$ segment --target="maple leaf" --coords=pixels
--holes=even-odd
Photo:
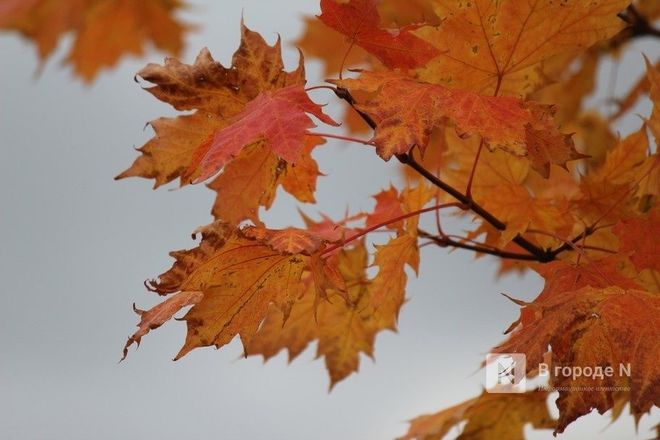
[[[340,3],[333,0],[321,0],[321,15],[317,17],[324,23],[347,37],[352,45],[356,44],[375,56],[388,68],[414,68],[425,64],[434,57],[438,55],[438,51],[431,45],[414,35],[412,31],[419,29],[421,25],[410,25],[397,29],[392,30],[380,28],[380,18],[377,8],[378,0],[351,0],[347,3]]]
[[[253,241],[238,239],[227,241],[219,259],[213,260],[213,270],[201,265],[203,273],[185,282],[181,288],[187,290],[204,290],[204,297],[182,318],[187,322],[188,332],[185,343],[175,358],[179,359],[194,348],[213,345],[218,348],[230,342],[238,334],[244,344],[253,336],[264,317],[271,302],[278,301],[283,303],[299,296],[299,286],[304,264],[303,258],[293,255],[282,255],[274,252],[267,246],[254,246]]]
[[[551,164],[556,164],[568,171],[566,163],[575,160],[589,158],[590,156],[579,153],[575,148],[574,141],[572,135],[566,135],[559,132],[553,119],[555,108],[539,104],[530,103],[526,104],[535,121],[525,126],[526,136],[526,153],[533,169],[546,179],[550,174]]]
[[[74,73],[87,82],[91,82],[98,74],[101,69],[114,66],[125,55],[142,55],[147,45],[152,44],[158,49],[177,55],[183,50],[183,36],[191,27],[178,20],[175,15],[185,7],[185,2],[178,0],[146,0],[137,2],[130,0],[49,0],[9,1],[5,0],[0,6],[0,28],[14,30],[35,42],[42,63],[52,54],[61,38],[70,32],[74,34],[72,45],[65,59],[65,63],[73,65]]]
[[[415,238],[407,233],[399,237],[393,238],[384,245],[376,246],[376,250],[373,265],[379,268],[378,272],[369,286],[370,298],[375,309],[380,310],[386,320],[385,325],[395,330],[399,311],[405,300],[405,288],[407,283],[406,264],[417,272],[419,261],[418,245]]]
[[[560,389],[557,403],[560,413],[556,432],[562,432],[568,424],[596,407],[601,414],[613,407],[612,391],[601,388],[611,386],[631,386],[631,411],[638,416],[649,410],[652,405],[659,405],[660,370],[653,360],[659,358],[658,347],[649,342],[660,338],[660,297],[648,292],[611,286],[602,288],[588,286],[577,290],[566,290],[522,306],[532,309],[534,318],[517,328],[504,343],[494,348],[494,352],[523,353],[527,356],[528,373],[543,361],[543,357],[551,346],[553,367],[595,367],[619,369],[619,365],[631,365],[632,373],[631,377],[602,378],[588,377],[570,386],[590,386],[593,391],[571,391],[560,376],[556,384]]]
[[[548,392],[535,390],[519,394],[493,394],[484,392],[479,396],[436,413],[419,416],[411,421],[408,433],[398,440],[441,440],[450,430],[463,422],[467,422],[462,429],[458,439],[463,440],[485,440],[492,439],[525,440],[524,429],[527,424],[531,424],[536,429],[550,429],[555,427],[556,420],[552,418],[548,410],[547,403]]]
[[[390,239],[385,245],[377,245],[372,266],[378,267],[378,271],[369,286],[369,297],[374,310],[378,311],[383,326],[394,330],[401,307],[405,300],[405,289],[407,282],[406,266],[410,267],[417,275],[419,268],[419,249],[417,241],[417,234],[418,216],[407,218],[402,228],[398,228],[397,237]],[[399,199],[399,209],[405,214],[418,211],[430,201],[436,193],[424,183],[420,183],[417,187],[404,189]]]
[[[550,107],[534,103],[527,103],[511,97],[488,97],[462,90],[453,90],[440,85],[425,83],[394,73],[363,72],[359,78],[330,81],[343,88],[370,93],[377,95],[363,102],[358,102],[357,108],[372,117],[377,124],[374,140],[379,155],[387,161],[395,154],[405,154],[415,145],[423,149],[427,146],[431,132],[447,119],[453,122],[458,134],[480,135],[490,149],[498,148],[520,156],[528,155],[533,167],[547,178],[551,162],[564,167],[567,161],[584,157],[576,152],[570,136],[559,133],[551,118],[552,111]]]
[[[150,328],[154,328],[171,318],[178,310],[187,305],[194,304],[182,319],[187,322],[188,330],[186,341],[176,358],[180,358],[194,348],[212,345],[220,347],[228,343],[237,335],[247,344],[265,317],[270,305],[275,304],[287,316],[293,305],[304,289],[303,272],[310,269],[310,257],[300,252],[314,253],[324,242],[303,230],[270,231],[262,228],[249,228],[242,231],[222,222],[216,222],[198,230],[203,235],[198,247],[185,251],[178,251],[171,254],[176,260],[172,268],[148,284],[149,289],[162,295],[177,293],[147,312],[139,312],[142,317],[138,331],[129,339],[126,348],[146,334]]]
[[[273,46],[269,46],[260,35],[250,30],[242,23],[241,30],[241,44],[232,59],[232,66],[227,68],[214,60],[208,49],[202,49],[192,65],[187,65],[174,58],[166,58],[164,65],[150,64],[138,72],[137,76],[154,85],[144,89],[158,99],[181,111],[196,110],[192,115],[184,115],[173,118],[162,118],[152,123],[157,135],[138,150],[142,153],[129,169],[120,174],[117,178],[136,176],[156,179],[155,188],[180,177],[189,167],[195,150],[219,128],[229,125],[230,119],[238,114],[263,91],[275,90],[289,86],[304,84],[304,69],[301,64],[294,72],[286,72],[281,58],[281,44],[279,40]],[[167,131],[158,129],[166,126]]]
[[[417,72],[420,78],[429,82],[446,84],[456,88],[467,89],[483,94],[525,95],[536,90],[545,82],[541,63],[554,55],[579,52],[599,41],[610,37],[623,28],[624,23],[616,15],[629,4],[629,0],[599,0],[591,1],[571,0],[559,2],[552,0],[534,0],[523,4],[515,0],[495,2],[488,0],[477,0],[466,2],[458,2],[451,0],[439,0],[434,2],[436,15],[445,19],[439,28],[422,28],[415,33],[434,45],[440,52],[439,56]]]
[[[152,85],[145,89],[160,100],[172,105],[177,110],[195,112],[172,118],[160,118],[150,123],[157,134],[138,150],[142,153],[131,167],[120,174],[117,179],[136,176],[155,179],[155,188],[181,177],[181,185],[187,184],[190,178],[182,178],[191,168],[196,151],[221,128],[230,126],[232,120],[263,92],[273,91],[304,84],[304,69],[301,64],[292,72],[285,71],[281,56],[280,40],[270,47],[260,35],[241,25],[241,43],[232,60],[232,66],[228,68],[215,61],[207,49],[202,50],[191,66],[172,58],[166,59],[164,65],[149,64],[136,75]],[[235,158],[227,163],[223,173],[208,185],[218,194],[212,212],[215,217],[236,224],[248,219],[259,225],[259,206],[269,208],[273,202],[278,184],[302,202],[312,202],[319,172],[317,164],[311,156],[312,150],[326,141],[316,136],[303,136],[302,143],[290,154],[298,154],[291,163],[279,159],[265,139],[260,139],[238,152]]]
[[[189,175],[196,175],[196,182],[202,181],[214,175],[246,146],[262,140],[266,141],[273,152],[291,164],[295,164],[304,148],[304,141],[309,129],[317,126],[307,114],[311,114],[327,124],[337,126],[336,122],[322,112],[321,107],[310,99],[302,86],[296,85],[279,89],[273,92],[264,92],[246,105],[243,111],[234,117],[229,125],[218,130],[196,150],[189,168]]]
[[[660,259],[658,259],[658,249],[660,249],[660,243],[658,243],[658,231],[660,231],[660,214],[657,210],[644,217],[631,218],[620,221],[614,228],[614,232],[619,238],[621,242],[620,251],[629,255],[632,262],[639,271],[648,268],[660,271]]]

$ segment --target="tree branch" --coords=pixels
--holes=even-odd
[[[529,255],[513,253],[505,251],[486,248],[476,245],[471,245],[453,240],[447,237],[437,237],[431,236],[427,237],[444,246],[453,246],[499,256],[503,258],[537,261],[543,263],[555,260],[560,253],[571,249],[575,243],[594,232],[593,228],[587,227],[582,233],[555,249],[544,249],[533,243],[521,235],[517,235],[512,241],[522,248],[529,252]],[[457,200],[467,209],[473,212],[499,231],[506,231],[506,224],[500,220],[480,205],[469,195],[464,194],[435,175],[418,163],[411,154],[401,154],[396,157],[401,163],[410,167],[416,171],[428,181]],[[357,108],[355,100],[348,90],[341,88],[336,88],[335,94],[350,105],[374,131],[377,126],[376,122],[367,114]]]
[[[411,167],[430,182],[450,195],[460,202],[496,229],[502,231],[506,230],[506,224],[500,220],[480,205],[471,197],[465,195],[433,174],[416,161],[410,154],[396,156],[400,162]],[[536,245],[519,234],[513,240],[517,245],[526,250],[535,257],[534,260],[541,262],[547,262],[552,261],[555,257],[550,252]]]
[[[423,230],[418,230],[419,236],[429,239],[434,243],[441,247],[450,247],[459,248],[496,256],[506,259],[529,261],[538,261],[537,256],[532,254],[526,254],[511,252],[496,248],[492,248],[475,244],[471,244],[455,240],[447,236],[435,236]]]

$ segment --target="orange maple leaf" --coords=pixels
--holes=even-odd
[[[356,44],[375,56],[388,68],[413,68],[423,65],[433,58],[438,55],[438,51],[431,45],[413,34],[414,30],[419,29],[420,25],[408,25],[401,28],[392,30],[380,28],[380,18],[377,7],[379,2],[375,0],[351,0],[347,3],[340,3],[333,0],[321,0],[321,15],[317,17],[324,23],[347,37],[352,45]]]
[[[369,298],[374,309],[379,312],[380,324],[387,328],[395,329],[400,310],[405,301],[405,289],[408,278],[405,268],[409,266],[417,275],[419,268],[419,247],[417,239],[418,233],[418,216],[413,216],[404,221],[402,227],[397,228],[397,236],[390,239],[385,245],[377,245],[372,266],[378,267],[378,272],[370,281],[369,288]],[[436,193],[424,183],[420,183],[416,187],[404,189],[399,198],[399,208],[402,213],[406,214],[418,211],[426,205]]]
[[[463,90],[453,90],[440,85],[425,83],[391,72],[383,73],[363,72],[359,78],[330,81],[343,88],[374,94],[371,98],[357,104],[358,108],[373,118],[378,126],[373,140],[376,144],[378,154],[386,160],[397,154],[407,153],[415,144],[423,150],[428,143],[431,132],[448,119],[453,122],[458,133],[462,135],[479,134],[490,149],[498,148],[519,156],[528,156],[534,168],[547,178],[551,162],[565,168],[566,162],[584,157],[575,151],[570,135],[561,135],[552,120],[552,107],[508,97],[487,97]]]
[[[416,239],[407,233],[398,237],[393,238],[383,245],[377,245],[373,265],[378,267],[378,272],[372,280],[369,286],[369,296],[375,310],[380,310],[387,320],[383,325],[395,330],[400,309],[405,301],[405,290],[408,278],[405,269],[407,265],[417,273],[419,262],[419,252]]]
[[[532,310],[534,318],[524,323],[513,332],[508,340],[493,349],[494,352],[513,353],[523,353],[527,355],[528,374],[536,370],[551,346],[553,368],[610,367],[620,372],[620,365],[631,365],[631,377],[584,377],[574,383],[564,376],[551,377],[559,390],[558,407],[561,415],[555,432],[562,432],[568,424],[595,408],[602,414],[613,407],[612,393],[616,386],[630,387],[631,411],[638,417],[649,410],[652,405],[659,405],[660,369],[656,361],[660,355],[657,341],[660,336],[660,298],[655,294],[638,290],[627,290],[614,286],[599,288],[589,286],[576,290],[566,290],[522,306]],[[580,387],[580,391],[571,391],[571,386]]]
[[[291,72],[285,71],[281,56],[280,40],[270,47],[260,35],[241,25],[241,44],[233,56],[232,66],[228,68],[215,61],[207,49],[202,50],[192,65],[187,65],[174,58],[167,58],[164,65],[150,64],[138,72],[138,77],[152,84],[145,89],[159,99],[182,111],[194,110],[194,113],[171,118],[160,118],[150,123],[157,134],[138,150],[142,153],[130,167],[119,175],[118,179],[135,176],[154,179],[156,188],[179,177],[183,186],[191,179],[182,177],[191,167],[195,152],[206,142],[212,140],[215,132],[230,125],[234,118],[262,93],[305,84],[303,64]],[[209,186],[218,193],[212,212],[215,217],[234,224],[248,219],[259,225],[259,207],[271,207],[278,185],[304,203],[313,201],[317,178],[320,173],[311,153],[314,147],[324,142],[322,138],[303,135],[302,145],[286,157],[291,158],[297,151],[298,155],[290,164],[281,159],[264,139],[259,139],[236,154],[223,171]]]
[[[190,115],[182,115],[175,118],[161,118],[151,123],[157,134],[139,150],[143,154],[135,160],[131,167],[120,174],[117,178],[136,176],[155,179],[155,188],[182,176],[183,172],[189,168],[194,152],[219,128],[228,126],[232,118],[241,112],[249,102],[258,97],[261,92],[279,89],[289,86],[304,84],[304,69],[301,64],[292,72],[285,71],[281,55],[281,44],[279,40],[270,47],[259,34],[241,24],[241,44],[232,59],[232,66],[228,68],[213,59],[208,49],[202,49],[192,65],[185,64],[174,58],[166,58],[164,65],[150,64],[138,72],[137,77],[153,84],[145,89],[158,99],[181,111],[196,110]],[[182,184],[188,183],[182,179]]]
[[[213,216],[233,224],[238,224],[244,220],[250,220],[255,224],[261,224],[259,217],[259,209],[262,205],[266,210],[270,208],[275,198],[276,190],[286,167],[286,163],[278,158],[264,142],[258,142],[243,149],[236,158],[226,165],[221,174],[209,183],[208,187],[216,192],[216,198],[212,210]]]

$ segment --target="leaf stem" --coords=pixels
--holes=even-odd
[[[336,87],[327,85],[316,85],[318,86],[313,86],[306,88],[305,87],[305,92],[309,92],[315,90],[323,89],[327,89],[333,91],[333,93],[336,89]]]
[[[375,146],[375,145],[372,141],[368,141],[356,138],[345,136],[326,133],[309,132],[308,135],[318,136],[321,137],[342,140],[350,142],[359,143],[364,145]]]

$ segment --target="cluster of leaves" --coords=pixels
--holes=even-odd
[[[41,63],[45,61],[57,47],[62,37],[69,33],[74,34],[73,42],[64,62],[72,65],[74,73],[87,82],[91,82],[102,68],[112,67],[125,55],[142,55],[147,44],[151,44],[160,50],[178,56],[183,48],[183,36],[190,27],[175,18],[176,13],[185,7],[183,0],[0,0],[0,29],[19,32],[23,36],[35,42]]]
[[[204,48],[191,66],[169,57],[163,65],[150,64],[138,73],[152,95],[184,114],[150,122],[156,135],[139,149],[142,155],[117,178],[136,176],[155,180],[155,187],[177,180],[183,185],[205,182],[217,195],[212,211],[215,222],[198,230],[202,240],[193,249],[173,252],[174,266],[146,286],[166,299],[148,311],[136,309],[141,321],[123,351],[186,308],[187,338],[176,359],[199,347],[222,347],[239,335],[246,354],[269,358],[286,349],[292,360],[314,341],[327,366],[332,386],[358,369],[361,352],[372,357],[376,334],[396,327],[410,269],[417,273],[422,245],[458,248],[501,257],[501,271],[534,271],[546,279],[543,291],[533,302],[514,301],[521,307],[520,318],[509,326],[507,339],[492,351],[526,353],[529,377],[536,376],[538,364],[544,360],[558,367],[632,367],[631,377],[581,378],[577,383],[551,376],[550,385],[558,389],[559,420],[549,417],[546,390],[517,395],[485,394],[443,411],[414,419],[406,439],[440,439],[454,426],[466,422],[461,439],[522,438],[525,423],[562,432],[571,422],[595,409],[620,414],[627,403],[636,420],[660,403],[660,306],[659,213],[660,179],[660,70],[647,60],[647,76],[622,100],[615,115],[585,112],[582,100],[592,93],[599,60],[622,50],[632,38],[658,34],[651,24],[660,14],[657,2],[620,0],[453,1],[353,0],[321,0],[321,15],[307,21],[306,33],[299,42],[303,54],[321,59],[328,75],[339,74],[328,85],[305,88],[304,59],[293,72],[284,68],[279,40],[272,46],[242,24],[241,44],[226,68]],[[409,184],[401,188],[390,187],[375,195],[375,209],[337,220],[304,218],[303,228],[268,229],[260,218],[261,210],[272,207],[279,187],[304,203],[314,203],[319,167],[311,153],[333,136],[371,146],[383,160],[398,159]],[[354,135],[374,130],[370,140],[315,132],[316,123],[338,126],[308,95],[309,90],[327,88],[348,105],[344,120]],[[655,107],[634,132],[623,138],[612,132],[615,122],[647,94]],[[473,219],[474,228],[463,236],[444,232],[440,219],[445,210]],[[387,230],[390,240],[374,249],[368,240],[371,232]],[[436,231],[420,229],[419,217],[426,213],[436,214]],[[346,68],[354,68],[351,79],[343,76]],[[593,391],[573,391],[569,385]]]

